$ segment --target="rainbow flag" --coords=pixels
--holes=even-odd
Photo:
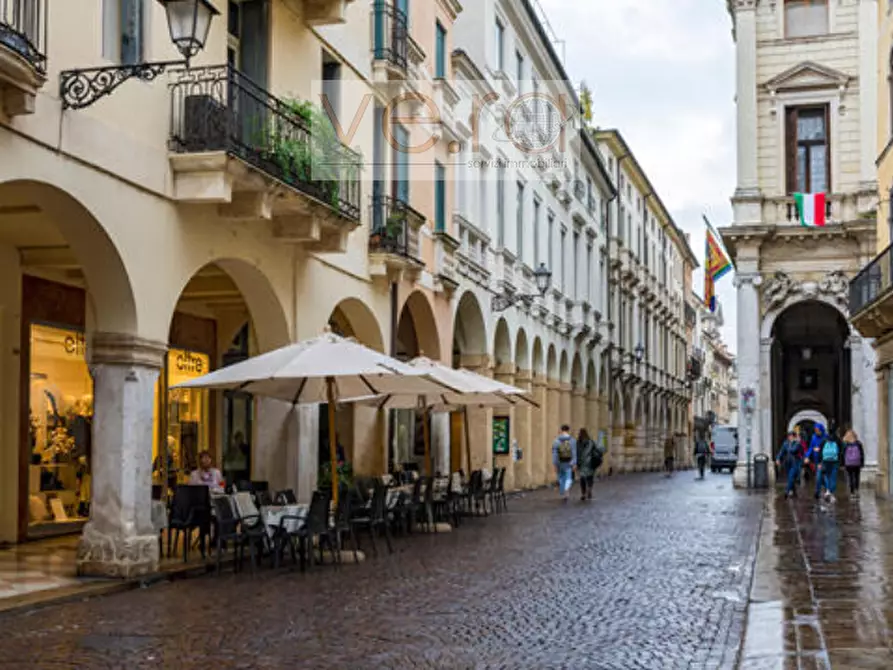
[[[704,217],[707,228],[705,238],[705,269],[704,273],[705,281],[705,304],[712,313],[716,311],[715,282],[732,270],[732,264],[718,240],[708,220]]]

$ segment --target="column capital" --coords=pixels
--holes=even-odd
[[[758,272],[744,272],[742,273],[736,273],[734,280],[734,286],[737,288],[741,288],[745,286],[750,285],[756,288],[762,284],[763,280],[762,275]]]
[[[90,343],[90,364],[95,365],[104,364],[108,365],[137,366],[149,368],[160,369],[168,349],[168,344],[127,334],[101,332],[97,332],[92,335]]]

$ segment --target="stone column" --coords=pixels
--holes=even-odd
[[[854,332],[849,339],[851,359],[852,423],[865,448],[865,469],[862,475],[866,482],[874,481],[879,463],[879,441],[877,408],[879,407],[879,396],[874,372],[876,359],[875,351],[868,340],[862,338]]]
[[[757,92],[756,23],[756,3],[752,0],[733,0],[732,5],[735,10],[736,67],[737,151],[737,184],[736,197],[756,196],[759,192],[757,154],[757,125],[758,121]]]
[[[517,486],[515,482],[515,465],[511,450],[509,454],[494,455],[494,463],[496,467],[506,467],[504,486],[506,490],[514,490]],[[514,385],[515,379],[515,363],[505,363],[498,366],[494,371],[494,379],[505,384]],[[514,407],[504,407],[494,410],[494,416],[509,416],[510,434],[509,444],[512,444],[517,435],[515,422],[516,418]]]
[[[470,437],[471,462],[468,466],[467,475],[474,470],[484,468],[492,470],[493,465],[492,450],[492,410],[479,408],[468,408],[466,415],[469,424],[467,433]],[[460,362],[461,366],[484,376],[491,377],[492,373],[489,356],[485,355],[479,356],[463,356]]]
[[[572,388],[571,393],[571,417],[570,424],[574,435],[577,435],[580,428],[588,428],[586,412],[587,405],[585,388]]]
[[[155,386],[167,348],[165,344],[123,334],[95,333],[90,342],[90,367],[94,382],[94,408],[92,452],[92,497],[90,518],[79,541],[76,562],[78,575],[131,578],[157,571],[159,559],[158,539],[151,522],[152,457]]]
[[[770,368],[761,369],[760,315],[759,294],[758,288],[762,282],[762,278],[758,272],[739,272],[734,281],[737,289],[737,316],[738,330],[737,337],[739,397],[741,389],[752,388],[755,394],[755,411],[751,424],[751,435],[752,453],[755,455],[767,450],[762,438],[764,417],[771,421],[771,393],[765,393],[762,377],[766,377],[766,384],[771,379]],[[741,443],[738,462],[734,476],[734,486],[739,487],[746,487],[747,479],[746,447],[746,428],[741,433]]]
[[[526,403],[519,403],[515,409],[515,434],[519,447],[522,451],[522,459],[515,464],[515,486],[519,488],[530,488],[533,475],[532,414],[532,407]],[[523,390],[528,392],[533,399],[531,371],[518,369],[515,376],[515,385]]]
[[[549,379],[547,383],[547,405],[545,430],[547,455],[545,473],[546,482],[550,483],[555,481],[552,459],[552,441],[559,431],[561,423],[561,398],[560,383],[556,380]]]
[[[530,450],[532,475],[531,484],[538,487],[544,485],[548,482],[547,475],[551,466],[551,446],[547,435],[548,411],[548,404],[547,381],[544,375],[540,373],[534,373],[532,382],[534,399],[539,406],[531,410],[531,441]]]
[[[890,371],[890,366],[877,367],[875,385],[878,401],[877,405],[878,457],[877,472],[874,483],[876,494],[885,497],[890,496],[891,492],[890,487],[889,451],[890,447],[889,440],[889,402],[888,387]]]

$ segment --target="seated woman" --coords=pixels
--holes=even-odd
[[[212,459],[210,453],[205,450],[199,453],[199,468],[193,471],[190,476],[189,485],[204,485],[209,487],[211,491],[223,493],[224,489],[224,482],[221,473],[218,469],[212,467]]]

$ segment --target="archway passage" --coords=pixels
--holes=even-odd
[[[850,332],[848,323],[841,313],[826,303],[815,301],[805,301],[792,305],[779,315],[772,327],[771,372],[772,396],[772,444],[777,446],[784,437],[791,419],[800,412],[812,411],[843,426],[851,422],[851,361],[848,340]]]

